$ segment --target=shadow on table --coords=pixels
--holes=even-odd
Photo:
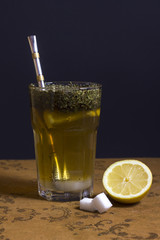
[[[15,177],[17,176],[8,176],[0,175],[0,195],[11,195],[15,197],[19,197],[30,198],[38,199],[42,200],[42,198],[38,195],[37,182],[36,180],[31,180]]]

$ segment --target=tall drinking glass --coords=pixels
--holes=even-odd
[[[93,191],[94,163],[96,151],[96,146],[97,130],[99,123],[101,99],[101,85],[99,84],[88,82],[46,82],[44,88],[40,88],[37,84],[30,84],[29,88],[30,92],[31,112],[31,119],[34,137],[35,152],[37,167],[38,189],[39,195],[48,200],[58,201],[77,200],[92,195]]]

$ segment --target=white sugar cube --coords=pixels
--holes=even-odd
[[[83,210],[93,212],[97,210],[100,213],[106,212],[111,206],[112,208],[112,204],[104,193],[101,193],[97,195],[94,199],[90,198],[84,198],[81,200],[80,201],[80,209]]]
[[[112,204],[104,193],[100,193],[102,194],[99,194],[94,198],[92,203],[96,209],[100,213],[106,212],[111,206],[112,208]]]
[[[93,199],[91,198],[82,198],[84,199],[80,200],[80,209],[82,210],[94,212],[96,210],[93,203]]]

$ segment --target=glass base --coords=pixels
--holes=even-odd
[[[86,197],[91,197],[93,193],[93,188],[92,186],[86,189],[76,192],[56,192],[51,190],[45,189],[39,184],[38,189],[39,195],[45,199],[49,201],[63,201],[61,202],[68,201],[78,201],[83,198]]]

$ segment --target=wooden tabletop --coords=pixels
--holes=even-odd
[[[150,191],[146,197],[140,202],[138,204],[130,205],[125,205],[117,203],[112,200],[113,206],[106,213],[100,214],[97,212],[86,212],[79,209],[79,201],[69,202],[49,202],[39,197],[37,192],[36,171],[36,167],[35,160],[0,160],[0,239],[5,240],[58,240],[71,239],[80,240],[78,239],[93,240],[98,239],[102,240],[106,239],[117,240],[129,240],[136,239],[140,240],[155,239],[160,239],[160,158],[138,158],[143,162],[149,166],[153,174],[153,183]],[[95,172],[94,193],[95,195],[105,191],[102,184],[102,176],[106,168],[112,163],[120,159],[97,159],[96,162]]]

